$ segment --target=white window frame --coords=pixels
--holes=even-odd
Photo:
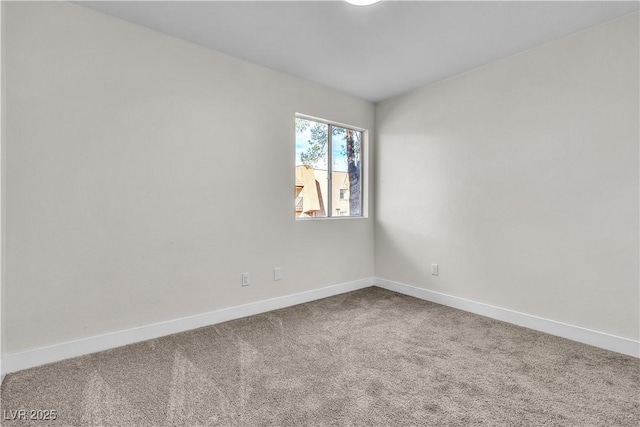
[[[329,138],[327,150],[327,186],[328,200],[325,209],[327,215],[323,217],[295,217],[295,221],[312,221],[323,220],[346,219],[362,219],[368,217],[368,209],[366,204],[365,191],[367,187],[365,184],[365,172],[368,168],[368,161],[366,147],[368,141],[369,133],[367,129],[300,113],[295,113],[295,119],[302,119],[316,122],[328,125],[328,138]],[[332,180],[332,131],[333,126],[337,127],[361,132],[360,151],[360,193],[361,213],[357,216],[353,216],[333,215]],[[295,135],[294,137],[294,163],[295,161]],[[294,136],[295,134],[295,125],[294,127]],[[293,205],[295,207],[295,199]]]

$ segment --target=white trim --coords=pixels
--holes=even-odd
[[[122,346],[210,325],[279,309],[372,286],[374,281],[373,277],[354,281],[260,301],[186,317],[86,338],[54,345],[4,355],[3,373],[10,373],[58,361]]]
[[[3,380],[4,382],[5,375],[4,371],[2,369],[2,359],[0,356],[0,385],[1,387]]]
[[[635,357],[640,357],[640,341],[633,340],[564,323],[474,301],[405,284],[375,277],[374,282],[376,286],[392,291],[473,313],[564,338]]]
[[[640,342],[572,325],[482,303],[380,278],[367,278],[354,281],[223,309],[186,317],[48,346],[5,355],[0,360],[0,383],[6,374],[58,361],[198,328],[291,306],[373,286],[492,318],[631,356],[640,357]]]
[[[329,125],[334,125],[338,127],[343,128],[354,130],[362,132],[368,132],[368,129],[356,126],[335,121],[305,114],[295,112],[295,118],[299,118],[305,120],[313,121]]]

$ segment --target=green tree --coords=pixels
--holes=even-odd
[[[351,216],[357,216],[361,215],[361,169],[359,168],[360,160],[360,152],[361,142],[360,140],[362,132],[355,131],[350,129],[342,129],[346,134],[346,152],[349,182],[349,211]]]

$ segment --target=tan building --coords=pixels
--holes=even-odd
[[[304,166],[297,166],[296,171],[295,194],[295,217],[323,217],[327,216],[328,203],[327,188],[327,171]],[[332,216],[349,216],[349,180],[347,172],[333,172],[331,193],[332,199]]]

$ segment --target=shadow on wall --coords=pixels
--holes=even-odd
[[[396,223],[392,225],[383,223],[379,221],[376,226],[375,273],[377,277],[417,286],[426,287],[433,290],[439,290],[439,285],[435,282],[430,274],[430,259],[434,259],[434,251],[429,249],[436,246],[432,236],[426,235],[408,227],[401,222]]]

